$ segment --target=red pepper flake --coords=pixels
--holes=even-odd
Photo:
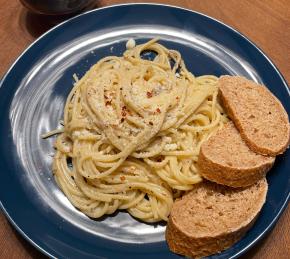
[[[128,107],[124,106],[123,105],[122,110],[126,110],[127,108]]]
[[[107,106],[112,104],[110,103],[113,101],[106,101],[105,105]]]
[[[176,99],[177,100],[180,98],[177,96]]]
[[[124,118],[126,116],[126,112],[124,111],[122,111],[121,114]]]
[[[152,127],[153,123],[151,120],[149,123]]]
[[[153,95],[153,93],[151,92],[147,92],[147,98],[151,98]]]
[[[125,176],[120,176],[121,181],[125,181],[126,180]]]
[[[161,113],[161,111],[158,107],[156,110],[156,112]]]
[[[123,123],[125,119],[123,118],[121,118],[121,123]]]

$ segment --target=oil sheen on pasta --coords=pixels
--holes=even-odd
[[[217,77],[210,75],[196,77],[187,70],[179,52],[175,50],[169,50],[154,39],[144,44],[136,46],[124,52],[123,57],[111,56],[103,58],[88,71],[80,80],[76,82],[67,99],[64,111],[64,130],[57,138],[55,145],[56,151],[53,164],[53,172],[59,186],[74,206],[90,217],[98,218],[106,214],[111,214],[118,210],[126,210],[134,217],[146,222],[167,221],[174,199],[186,191],[192,189],[194,184],[202,181],[196,164],[201,144],[228,121],[217,99]],[[142,55],[148,51],[156,53],[156,57],[152,60],[143,59]]]

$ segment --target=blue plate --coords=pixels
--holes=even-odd
[[[290,113],[290,95],[285,81],[277,69],[261,50],[235,30],[207,16],[187,10],[170,6],[146,4],[129,4],[98,9],[76,17],[54,28],[33,43],[15,62],[3,79],[0,88],[0,137],[0,163],[1,179],[0,183],[1,207],[12,224],[26,239],[48,256],[60,258],[151,258],[177,258],[178,256],[169,251],[164,238],[165,224],[150,225],[139,222],[123,212],[97,220],[92,220],[75,209],[58,188],[52,176],[51,167],[54,139],[42,140],[40,135],[57,127],[63,112],[64,102],[72,86],[74,73],[80,76],[102,57],[110,55],[120,55],[125,49],[125,42],[132,37],[140,43],[157,36],[161,38],[161,43],[170,48],[180,50],[189,70],[195,75],[212,74],[219,76],[223,74],[239,74],[266,85],[280,99],[288,113]],[[255,225],[242,240],[226,251],[210,258],[236,258],[252,246],[271,229],[286,206],[289,198],[290,182],[289,172],[290,164],[290,150],[278,157],[274,167],[268,175],[269,189],[267,200]]]

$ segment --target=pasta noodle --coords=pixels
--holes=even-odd
[[[201,144],[212,134],[224,125],[227,119],[217,99],[217,77],[210,75],[196,77],[187,70],[179,52],[165,48],[154,39],[146,43],[130,47],[121,57],[109,56],[102,59],[89,70],[81,79],[77,80],[66,101],[64,112],[64,129],[53,133],[60,133],[55,143],[56,153],[54,157],[53,170],[57,183],[74,206],[90,217],[98,218],[106,214],[113,214],[117,209],[126,210],[134,217],[146,222],[167,221],[174,199],[190,189],[201,180],[196,164]],[[149,52],[156,55],[152,60],[144,58]]]

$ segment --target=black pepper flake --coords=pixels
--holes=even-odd
[[[107,106],[112,104],[110,103],[113,101],[106,101],[105,105]]]
[[[125,119],[123,118],[121,118],[121,123],[123,123]]]
[[[161,162],[164,158],[163,156],[158,156],[156,160],[157,162]]]
[[[74,180],[74,176],[71,176],[71,179]]]
[[[152,127],[153,124],[154,123],[150,121],[149,123]]]

